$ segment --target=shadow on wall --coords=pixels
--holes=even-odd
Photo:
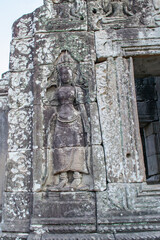
[[[135,78],[135,83],[137,103],[140,131],[141,138],[143,149],[144,160],[145,164],[146,172],[147,184],[155,184],[160,182],[160,123],[160,67],[159,69],[160,63],[160,56],[149,56],[147,57],[140,57],[134,59]]]

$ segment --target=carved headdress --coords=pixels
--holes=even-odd
[[[63,50],[58,57],[54,64],[54,68],[48,78],[47,88],[50,88],[52,86],[58,86],[60,85],[59,76],[59,69],[63,66],[65,66],[69,68],[72,72],[73,82],[71,83],[75,83],[79,77],[78,63],[70,54],[67,50]]]
[[[60,67],[64,66],[68,66],[72,71],[76,68],[77,64],[76,62],[72,57],[67,50],[63,50],[65,51],[62,51],[57,60],[56,63],[57,71]]]

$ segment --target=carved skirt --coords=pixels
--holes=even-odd
[[[86,162],[86,149],[84,145],[84,134],[81,117],[80,114],[74,121],[70,122],[65,122],[59,121],[57,118],[53,142],[53,149],[54,147],[53,156],[53,170],[54,174],[57,174],[63,172],[71,171],[84,173],[88,173]]]

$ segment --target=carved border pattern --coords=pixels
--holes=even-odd
[[[61,233],[59,232],[68,233],[80,233],[95,232],[96,228],[95,225],[89,225],[91,224],[85,225],[87,224],[79,225],[64,225],[60,224],[62,225],[52,225],[48,226],[48,224],[46,227],[47,231],[52,232],[54,231],[56,233]],[[33,228],[35,231],[34,225],[31,227],[31,231]]]
[[[28,239],[29,240],[35,239],[38,240],[116,240],[114,239],[121,240],[149,240],[160,239],[160,232],[145,232],[142,234],[137,233],[129,234],[77,234],[79,235],[75,234],[74,236],[69,234],[51,234],[37,235],[31,234]]]
[[[103,233],[107,232],[105,233],[115,232],[122,233],[127,231],[128,233],[137,232],[142,232],[140,233],[147,231],[145,230],[150,231],[158,231],[160,235],[160,225],[146,224],[143,225],[139,223],[137,224],[136,225],[127,223],[125,226],[125,224],[117,225],[118,226],[113,225],[109,226],[108,224],[108,226],[104,225],[100,225],[98,229],[100,233],[101,232]]]
[[[156,239],[159,240],[160,238],[160,232],[145,232],[143,233],[139,233],[129,234],[125,234],[119,235],[121,234],[116,235],[116,239],[119,240],[134,240],[132,239],[137,240],[152,240]]]

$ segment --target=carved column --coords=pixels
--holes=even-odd
[[[8,95],[8,103],[9,107],[8,120],[8,152],[6,166],[6,183],[4,195],[3,218],[3,223],[2,228],[4,232],[29,232],[29,227],[31,210],[32,196],[31,192],[32,188],[32,119],[33,107],[32,80],[33,66],[32,62],[33,58],[33,53],[32,49],[33,45],[31,32],[30,29],[31,20],[30,16],[26,21],[25,16],[19,20],[19,26],[16,22],[13,27],[14,32],[13,35],[13,39],[11,44],[10,65],[9,79],[10,81]]]
[[[3,79],[0,80],[0,217],[1,219],[1,214],[3,198],[4,185],[5,173],[5,164],[7,156],[7,152],[8,148],[7,146],[8,128],[8,80],[4,74]]]
[[[132,58],[128,59],[121,57],[109,57],[106,62],[101,63],[97,65],[96,73],[97,77],[97,93],[98,103],[100,114],[100,119],[102,130],[102,135],[105,153],[107,174],[107,178],[108,182],[143,182],[145,178],[144,170],[143,157],[140,138],[139,129],[134,82],[133,67]]]

